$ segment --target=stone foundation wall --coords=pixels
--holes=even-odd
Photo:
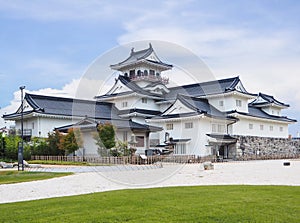
[[[232,156],[238,159],[244,157],[250,157],[259,159],[268,158],[300,158],[300,139],[294,140],[286,138],[272,138],[268,137],[246,136],[242,136],[236,135],[238,136],[234,136],[239,140],[237,142],[230,151]]]

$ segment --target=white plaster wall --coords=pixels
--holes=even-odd
[[[287,138],[288,136],[288,124],[276,122],[266,121],[262,121],[247,119],[239,117],[241,119],[237,123],[233,124],[233,134],[236,135],[247,135],[252,136],[271,137],[278,137]],[[249,124],[253,124],[253,129],[249,129]],[[260,129],[260,125],[264,125],[263,130]],[[283,127],[283,131],[281,132],[279,127]],[[270,130],[270,126],[273,126],[273,131]]]
[[[32,117],[34,118],[24,119],[23,126],[24,129],[32,129],[32,132],[32,136],[35,137],[48,137],[48,133],[53,131],[55,129],[54,128],[75,123],[79,121],[81,119],[62,119],[43,117]],[[16,129],[21,129],[21,124],[20,120],[16,120]],[[34,128],[33,130],[32,127],[32,123],[34,123]]]
[[[199,118],[197,119],[185,120],[181,122],[180,121],[157,123],[156,125],[164,128],[164,130],[158,133],[159,135],[160,143],[163,143],[165,139],[165,133],[168,132],[170,136],[174,139],[191,139],[191,141],[187,143],[186,148],[187,155],[192,155],[203,156],[210,155],[211,150],[206,146],[208,144],[207,139],[208,141],[206,134],[211,132],[210,131],[211,127],[209,118]],[[193,128],[189,129],[185,129],[185,123],[188,122],[192,122],[193,124]],[[166,127],[166,123],[173,123],[173,130],[167,130]]]
[[[281,116],[281,109],[276,107],[270,106],[268,107],[266,107],[262,108],[262,110],[271,115]]]
[[[246,98],[238,96],[239,95],[231,95],[229,96],[224,96],[213,98],[209,98],[209,103],[221,111],[230,111],[235,110],[248,113],[248,101]],[[241,107],[237,107],[236,104],[236,100],[240,100],[242,101],[242,105]],[[223,106],[221,106],[219,105],[219,101],[223,101]]]
[[[120,98],[115,100],[114,102],[116,107],[120,110],[125,110],[134,108],[145,109],[154,110],[158,110],[158,112],[160,108],[159,105],[155,104],[154,100],[152,99],[147,98],[147,103],[142,103],[142,97],[140,96],[130,96],[132,97]],[[127,107],[123,107],[121,103],[125,102],[127,101]]]

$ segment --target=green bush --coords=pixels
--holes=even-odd
[[[17,160],[18,158],[18,146],[21,139],[20,137],[14,135],[10,135],[10,136],[5,137],[5,141],[4,156],[9,159]]]

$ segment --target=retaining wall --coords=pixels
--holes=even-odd
[[[237,158],[246,157],[252,157],[263,158],[286,157],[295,158],[299,157],[300,153],[300,139],[278,138],[263,137],[251,136],[241,136],[237,135],[235,136],[238,140],[236,144],[231,151],[232,155]]]

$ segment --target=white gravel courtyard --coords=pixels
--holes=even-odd
[[[61,167],[61,171],[76,171],[74,175],[46,180],[12,184],[0,185],[0,203],[4,203],[47,198],[83,194],[113,190],[124,189],[175,186],[202,185],[232,185],[236,184],[241,185],[287,185],[300,186],[300,160],[289,160],[291,166],[284,166],[283,163],[288,160],[265,160],[267,161],[256,161],[234,162],[214,163],[214,170],[204,170],[203,164],[188,164],[184,165],[172,164],[162,164],[162,167],[158,166],[136,166],[98,167]],[[60,168],[46,166],[38,170],[49,171],[56,171]]]

